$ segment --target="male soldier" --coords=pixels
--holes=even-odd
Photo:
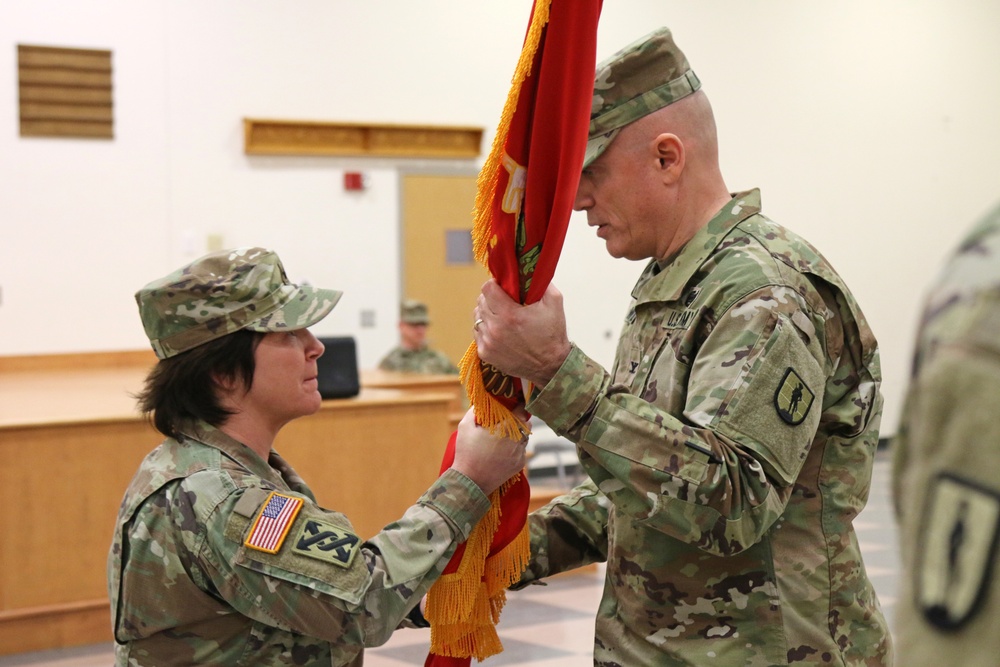
[[[400,345],[387,354],[379,363],[379,368],[384,370],[431,374],[456,374],[460,371],[444,354],[429,347],[426,341],[427,329],[430,323],[427,306],[421,302],[407,299],[401,303],[399,327],[400,335]]]
[[[873,586],[866,575],[852,523],[867,499],[882,407],[878,346],[856,302],[831,265],[808,243],[762,215],[759,190],[730,194],[719,170],[717,135],[711,107],[699,81],[667,29],[660,29],[617,53],[597,68],[588,146],[575,204],[615,257],[650,260],[634,288],[610,374],[568,340],[560,292],[551,287],[538,303],[521,307],[494,282],[485,284],[476,309],[476,339],[481,358],[508,374],[534,383],[527,410],[576,443],[589,480],[530,516],[532,559],[520,585],[594,561],[607,561],[605,591],[596,622],[594,665],[889,665],[891,641]]]
[[[899,522],[903,569],[898,606],[896,632],[900,665],[913,666],[953,664],[969,667],[996,665],[1000,654],[998,619],[1000,609],[997,546],[1000,523],[1000,424],[996,417],[1000,388],[1000,206],[978,224],[949,261],[928,296],[916,346],[912,376],[899,432],[894,444],[894,501]]]
[[[488,495],[524,466],[524,444],[495,437],[475,426],[471,411],[459,425],[455,462],[401,518],[367,541],[361,541],[344,514],[321,508],[300,476],[271,448],[278,431],[288,422],[317,411],[321,403],[316,380],[316,361],[325,348],[307,329],[327,315],[341,297],[339,292],[289,283],[277,254],[261,248],[243,248],[210,254],[141,289],[136,296],[145,330],[160,360],[148,376],[139,404],[167,439],[144,459],[122,501],[107,565],[117,666],[215,665],[305,666],[361,664],[363,647],[382,644],[404,619],[423,624],[417,603],[446,566],[455,549],[489,508]]]

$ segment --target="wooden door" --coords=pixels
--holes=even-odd
[[[403,176],[402,296],[427,302],[431,323],[428,332],[429,344],[449,356],[457,366],[472,340],[473,310],[482,285],[489,277],[488,271],[471,257],[472,212],[476,193],[477,175],[408,174]]]

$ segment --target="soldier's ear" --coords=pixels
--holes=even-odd
[[[246,393],[249,388],[244,383],[240,377],[233,375],[232,376],[213,372],[211,376],[214,392],[220,403],[225,403],[233,399]]]
[[[651,149],[655,155],[662,180],[666,184],[673,184],[678,180],[685,164],[686,154],[684,145],[676,135],[671,133],[661,133],[651,142]]]

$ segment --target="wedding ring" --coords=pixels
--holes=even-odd
[[[483,323],[483,319],[476,319],[476,320],[473,327],[475,331],[479,331],[479,325]]]

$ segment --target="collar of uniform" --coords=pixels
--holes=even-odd
[[[748,191],[734,194],[732,199],[673,256],[664,260],[653,260],[647,266],[632,292],[632,296],[637,303],[673,301],[679,299],[692,276],[715,251],[727,234],[740,222],[761,211],[760,189],[753,189]]]
[[[277,484],[282,484],[280,474],[250,448],[217,428],[203,421],[198,421],[184,425],[178,429],[182,434],[219,450],[229,458],[259,477]]]

